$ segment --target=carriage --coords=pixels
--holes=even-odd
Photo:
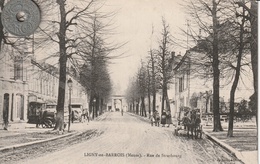
[[[203,133],[200,116],[199,115],[197,112],[197,110],[191,110],[188,108],[181,108],[180,112],[177,119],[177,124],[176,122],[174,133],[176,136],[181,135],[186,135],[189,137],[191,132],[191,136],[193,139],[193,133],[194,131],[195,138],[202,138],[202,133]]]

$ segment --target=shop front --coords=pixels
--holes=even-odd
[[[42,109],[43,111],[46,107],[46,103],[40,98],[35,95],[32,95],[32,94],[28,96],[29,103],[28,112],[28,123],[36,124],[38,120],[38,118]]]

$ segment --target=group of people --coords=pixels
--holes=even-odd
[[[154,112],[151,118],[151,125],[153,126],[154,123],[156,125],[154,126],[159,126],[161,120],[162,127],[165,127],[165,125],[169,125],[166,127],[169,127],[170,125],[171,123],[172,125],[172,118],[170,110],[169,109],[166,113],[166,109],[165,111],[164,109],[161,115],[161,119],[159,113],[160,112],[156,111]]]

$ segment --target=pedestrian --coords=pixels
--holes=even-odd
[[[90,118],[89,117],[89,112],[90,111],[86,110],[86,116],[89,123]]]
[[[85,122],[86,116],[86,110],[87,109],[83,108],[81,116],[82,123]]]
[[[43,114],[42,112],[43,112],[41,107],[39,105],[36,110],[36,114],[37,120],[36,127],[37,129],[42,122],[42,118]]]
[[[74,120],[75,114],[73,109],[71,112],[71,121],[73,124]]]
[[[121,113],[123,117],[123,109],[121,109]]]
[[[150,116],[151,125],[152,127],[154,122],[155,124],[155,114],[152,115],[151,113]]]
[[[165,127],[166,121],[166,111],[164,109],[161,116],[161,121],[162,127]]]
[[[160,116],[158,111],[156,109],[155,114],[155,126],[158,126],[159,127],[160,120]]]
[[[172,124],[172,122],[171,113],[169,109],[166,114],[166,124],[168,124],[167,128],[168,126],[169,128],[170,124]]]

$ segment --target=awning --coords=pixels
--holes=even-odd
[[[32,102],[37,103],[46,103],[44,101],[35,95],[31,94],[28,96],[28,100],[30,104]]]
[[[46,104],[57,104],[56,100],[52,99],[48,99],[44,102],[46,102]]]
[[[31,101],[28,102],[30,103],[37,103],[44,104],[45,102],[41,99],[37,98],[36,102],[35,100]]]

